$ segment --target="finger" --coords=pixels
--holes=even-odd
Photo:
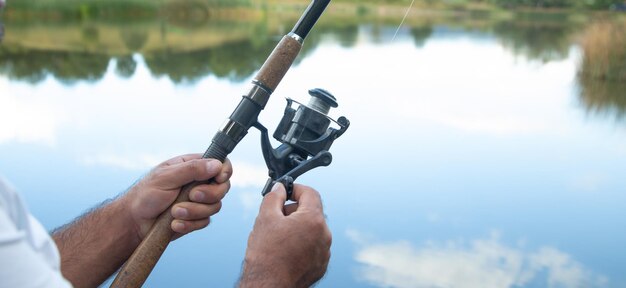
[[[161,185],[168,187],[179,187],[184,185],[193,181],[202,181],[210,179],[216,176],[221,169],[222,165],[220,161],[212,159],[193,159],[191,160],[161,168],[156,171],[156,177]]]
[[[203,184],[193,187],[189,195],[190,200],[194,202],[201,203],[211,204],[219,202],[223,199],[230,188],[230,181],[220,184],[215,183],[209,184]]]
[[[292,196],[292,200],[298,202],[298,208],[303,208],[317,210],[323,210],[321,200],[321,196],[317,191],[310,187],[298,184],[294,184]]]
[[[172,221],[171,228],[173,231],[182,234],[186,234],[191,232],[197,230],[204,228],[208,226],[210,222],[210,218],[208,218],[200,220],[195,221],[191,221],[177,220]]]
[[[287,217],[288,216],[294,212],[298,209],[298,203],[291,203],[289,204],[284,206],[284,213]]]
[[[219,212],[222,206],[222,202],[218,202],[214,204],[203,204],[191,202],[182,202],[177,204],[173,206],[171,210],[171,214],[175,219],[182,220],[190,220],[194,221],[208,218],[213,215]]]
[[[229,180],[233,173],[232,162],[228,159],[227,159],[222,163],[222,168],[219,174],[214,178],[216,183],[223,183]]]
[[[202,158],[202,154],[196,153],[192,154],[181,155],[173,158],[172,158],[158,165],[159,166],[166,166],[173,165],[189,161],[194,159],[198,159]]]
[[[285,201],[287,200],[286,191],[284,187],[281,183],[276,183],[272,188],[272,189],[269,193],[265,195],[261,204],[259,214],[264,215],[277,215],[284,216],[283,209]]]

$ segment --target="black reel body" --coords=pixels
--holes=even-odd
[[[346,131],[350,123],[347,118],[341,117],[335,121],[328,116],[331,107],[336,108],[338,105],[334,96],[323,89],[313,89],[308,91],[311,96],[310,102],[306,105],[288,98],[284,115],[272,136],[282,144],[274,149],[271,145],[267,129],[257,122],[254,126],[261,131],[261,140],[263,155],[269,171],[269,178],[263,190],[262,195],[268,194],[273,185],[278,182],[283,183],[287,189],[288,199],[291,195],[294,181],[297,177],[314,168],[322,166],[328,166],[332,161],[332,154],[328,151],[335,140]],[[336,123],[339,129],[330,127],[332,123]],[[293,106],[294,102],[299,105],[296,110]]]

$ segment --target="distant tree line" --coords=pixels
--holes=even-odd
[[[588,0],[584,1],[578,0],[468,0],[471,2],[476,2],[489,3],[508,8],[521,7],[553,8],[583,8],[604,9],[608,9],[612,5],[624,3],[624,0]]]
[[[416,3],[421,3],[427,5],[436,5],[444,7],[462,7],[467,4],[477,3],[484,4],[488,4],[505,8],[521,8],[525,7],[540,8],[561,8],[602,9],[608,9],[613,5],[624,4],[625,0],[417,0]],[[383,2],[384,4],[407,5],[412,2],[409,0],[385,0],[381,1],[377,0],[334,0],[338,2],[348,2],[361,4],[364,3],[378,3]]]

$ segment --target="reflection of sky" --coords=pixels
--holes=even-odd
[[[356,231],[350,231],[349,236],[361,246],[356,255],[356,260],[363,265],[358,271],[358,277],[373,284],[388,287],[526,287],[534,285],[545,287],[600,287],[606,284],[606,278],[588,271],[567,254],[551,247],[542,247],[537,251],[527,253],[518,247],[509,247],[500,242],[496,233],[489,238],[473,240],[468,243],[461,241],[448,241],[442,244],[430,242],[417,249],[410,242],[402,241],[394,243],[368,243]]]
[[[334,164],[304,176],[300,179],[323,192],[329,223],[334,233],[333,259],[323,287],[367,286],[396,287],[477,287],[506,287],[516,285],[536,287],[606,286],[617,287],[626,285],[622,267],[626,266],[624,211],[625,130],[615,124],[590,118],[577,105],[574,85],[577,52],[574,48],[568,59],[543,64],[519,59],[487,36],[437,33],[418,50],[410,39],[400,37],[392,44],[377,44],[363,31],[356,47],[344,48],[329,39],[289,72],[260,119],[272,129],[282,113],[284,96],[303,100],[307,89],[320,86],[336,94],[340,105],[333,116],[347,115],[353,125],[333,146]],[[153,79],[139,55],[136,75],[127,80],[116,77],[113,62],[103,80],[96,83],[65,86],[50,78],[35,86],[0,78],[0,171],[23,192],[33,211],[49,229],[58,226],[105,198],[116,195],[155,164],[171,156],[192,151],[203,152],[215,131],[247,89],[247,84],[233,83],[209,76],[190,86],[177,86],[165,78]],[[259,203],[259,190],[266,176],[258,145],[258,132],[251,132],[231,156],[235,164],[233,187],[209,229],[173,243],[149,281],[149,286],[169,287],[181,280],[173,275],[190,275],[186,286],[231,285],[237,277],[247,237]],[[496,229],[501,236],[484,237]]]

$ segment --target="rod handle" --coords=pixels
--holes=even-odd
[[[171,227],[171,223],[174,219],[171,213],[171,208],[177,203],[189,201],[189,193],[195,186],[211,182],[211,180],[197,182],[192,182],[182,187],[178,196],[174,203],[159,216],[140,244],[135,250],[131,256],[120,270],[110,287],[113,288],[131,288],[141,287],[146,280],[165,250],[175,234]],[[210,158],[219,160],[224,162],[228,153],[218,145],[212,143],[204,154],[202,158]]]

